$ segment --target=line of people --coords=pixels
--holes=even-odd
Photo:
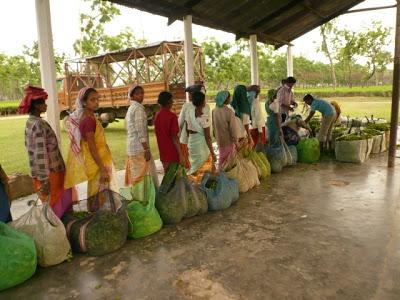
[[[215,98],[216,107],[212,112],[205,98],[205,89],[203,85],[192,85],[185,90],[190,94],[189,102],[185,103],[178,117],[172,110],[173,104],[173,95],[166,91],[159,93],[158,102],[161,107],[154,119],[155,132],[161,161],[165,172],[171,163],[177,162],[185,166],[191,179],[199,183],[205,171],[214,171],[223,167],[228,157],[232,156],[244,143],[253,146],[268,143],[269,147],[286,143],[294,146],[299,140],[299,128],[311,131],[308,125],[316,110],[322,113],[321,129],[318,136],[321,146],[325,146],[330,136],[333,124],[338,118],[337,110],[329,102],[306,95],[303,100],[312,108],[309,116],[303,121],[300,115],[291,114],[297,106],[292,89],[296,81],[293,77],[288,77],[279,88],[269,90],[265,107],[268,117],[265,124],[263,120],[259,98],[260,87],[256,85],[247,86],[237,85],[232,96],[228,91],[219,91]],[[88,211],[97,209],[91,202],[91,198],[106,188],[119,193],[119,188],[111,152],[107,144],[103,128],[94,113],[99,108],[99,93],[93,88],[84,88],[80,90],[77,98],[75,111],[70,115],[68,130],[70,145],[66,164],[61,154],[56,136],[49,124],[41,118],[41,114],[46,112],[48,95],[44,89],[30,86],[25,89],[25,95],[19,107],[20,113],[29,114],[25,130],[25,141],[35,190],[42,201],[49,201],[55,213],[61,218],[64,213],[72,208],[72,203],[78,200],[75,185],[87,181]],[[158,180],[150,145],[146,111],[142,104],[145,96],[143,88],[139,85],[132,85],[128,91],[129,107],[126,115],[127,149],[125,185],[135,185],[147,174],[151,174],[156,187],[158,187]],[[218,149],[218,156],[212,144],[212,135],[216,138]]]

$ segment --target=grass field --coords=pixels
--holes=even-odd
[[[16,172],[29,173],[29,168],[27,155],[24,144],[24,130],[26,118],[0,118],[0,163],[8,174]],[[390,103],[391,99],[387,97],[340,97],[338,98],[326,98],[329,100],[335,100],[341,105],[344,116],[361,117],[374,115],[374,117],[380,117],[390,120]],[[125,163],[126,135],[124,127],[124,120],[120,120],[119,122],[110,124],[105,130],[107,140],[113,155],[114,160],[118,169],[122,169]],[[150,128],[150,142],[152,152],[155,158],[159,157],[158,149],[156,143],[153,128]],[[62,152],[66,160],[69,141],[66,131],[62,131]],[[211,107],[215,106],[211,103]],[[264,107],[264,102],[261,106]]]
[[[377,97],[391,97],[392,85],[386,85],[384,86],[374,86],[358,87],[358,86],[350,88],[351,87],[339,87],[335,89],[331,87],[313,87],[303,88],[299,86],[295,86],[294,92],[297,97],[301,97],[308,93],[321,97],[350,97],[354,96]],[[262,98],[266,97],[269,88],[263,88],[261,91]],[[211,91],[207,91],[207,96],[211,97],[215,97],[217,91],[209,90]],[[229,91],[233,94],[233,88]]]
[[[0,163],[5,171],[9,174],[17,172],[24,173],[29,173],[29,165],[24,143],[24,131],[26,120],[25,118],[11,119],[13,118],[0,118]],[[124,126],[124,120],[120,120],[120,122],[110,124],[105,131],[107,141],[112,152],[113,158],[117,168],[120,169],[124,168],[126,153],[126,132]],[[66,161],[69,145],[69,141],[67,133],[63,129],[61,133],[62,145],[62,153]],[[150,144],[153,156],[158,159],[159,155],[154,133],[153,128],[150,128]]]

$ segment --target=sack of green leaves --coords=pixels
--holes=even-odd
[[[260,184],[258,177],[258,170],[250,160],[241,156],[242,155],[236,155],[228,158],[222,170],[225,172],[227,177],[231,179],[236,179],[238,184],[240,193],[244,193],[256,186]]]
[[[302,139],[297,146],[297,150],[298,162],[303,163],[315,163],[319,161],[320,157],[320,147],[318,139],[314,138],[309,138],[305,139]]]
[[[126,200],[119,194],[108,189],[104,189],[98,193],[95,197],[91,197],[92,207],[99,207],[99,209],[93,212],[83,211],[78,211],[70,212],[64,215],[63,219],[72,248],[74,252],[86,253],[92,256],[101,256],[115,251],[121,248],[126,241],[129,230],[130,223],[126,208]],[[102,203],[97,203],[99,201]]]
[[[383,152],[387,150],[385,137],[384,132],[373,129],[367,128],[363,131],[366,133],[371,135],[373,140],[373,143],[371,151],[372,154],[377,154]]]
[[[176,164],[171,164],[165,174],[156,198],[156,207],[164,224],[177,224],[184,218],[188,218],[197,215],[207,213],[208,207],[206,196],[204,192],[200,190],[199,186],[195,185],[188,180],[184,167]]]
[[[368,123],[367,126],[368,129],[372,129],[380,131],[383,133],[386,141],[386,148],[388,148],[390,140],[390,124],[388,123]]]
[[[239,196],[239,188],[236,180],[227,178],[224,172],[221,172],[217,175],[213,175],[207,172],[203,176],[201,183],[201,187],[205,192],[207,197],[208,205],[208,210],[212,211],[225,209],[231,206],[232,203],[238,200]]]
[[[48,203],[46,202],[42,205],[38,205],[36,201],[29,211],[13,222],[9,223],[10,226],[26,234],[34,240],[38,259],[38,264],[43,267],[53,266],[59,264],[68,259],[71,248],[66,235],[66,231],[63,224],[53,211]]]
[[[270,166],[268,162],[263,153],[254,151],[255,150],[251,150],[249,154],[249,159],[250,159],[257,169],[259,178],[264,179],[268,177],[271,173]],[[264,157],[265,159],[262,158]]]
[[[368,159],[372,149],[373,141],[372,135],[368,134],[364,132],[352,133],[354,134],[345,135],[337,139],[335,143],[335,156],[338,161],[356,163],[362,163]]]
[[[133,238],[139,238],[147,236],[159,231],[162,227],[162,221],[158,212],[155,206],[155,201],[156,193],[153,180],[150,174],[146,174],[139,182],[128,188],[121,190],[122,195],[126,190],[128,195],[126,197],[129,201],[127,207],[128,216],[132,225],[129,230],[128,237]]]
[[[25,234],[12,228],[3,222],[0,222],[0,291],[13,287],[27,280],[35,273],[37,265],[37,255],[34,240]]]
[[[289,164],[288,163],[288,159],[287,151],[283,145],[282,143],[281,145],[277,146],[270,146],[266,148],[266,155],[268,160],[270,164],[272,173],[278,173],[282,171],[283,167],[284,167]],[[292,160],[290,156],[290,160],[289,162],[292,163]]]

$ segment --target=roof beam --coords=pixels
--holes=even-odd
[[[288,10],[295,5],[302,4],[303,2],[303,0],[291,0],[291,1],[277,10],[273,12],[249,27],[250,29],[255,30],[265,25],[269,22],[275,18],[279,16],[283,13]]]
[[[359,9],[351,10],[348,11],[343,13],[344,14],[355,13],[368,11],[377,10],[386,9],[395,8],[398,6],[395,4],[393,5],[387,6],[375,7]]]
[[[319,10],[313,7],[309,0],[306,0],[305,3],[302,4],[303,7],[306,8],[315,15],[320,18],[323,19],[327,18],[327,16],[319,11]]]
[[[290,19],[290,22],[295,22],[300,19],[304,17],[305,14],[309,12],[305,7],[303,10],[297,13],[286,18],[272,27],[264,31],[264,33],[268,34],[272,34],[278,32],[279,30],[284,28],[285,24],[287,24],[289,21]]]

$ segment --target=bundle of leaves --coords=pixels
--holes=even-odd
[[[382,131],[377,130],[375,129],[367,128],[363,130],[364,133],[369,134],[373,136],[378,136],[383,134]]]
[[[390,129],[390,124],[388,123],[368,123],[367,126],[368,129],[373,129],[384,132],[385,131],[389,131]]]
[[[340,137],[335,141],[353,141],[370,139],[374,136],[370,134],[365,132],[366,131],[361,131],[356,133],[345,135]]]

